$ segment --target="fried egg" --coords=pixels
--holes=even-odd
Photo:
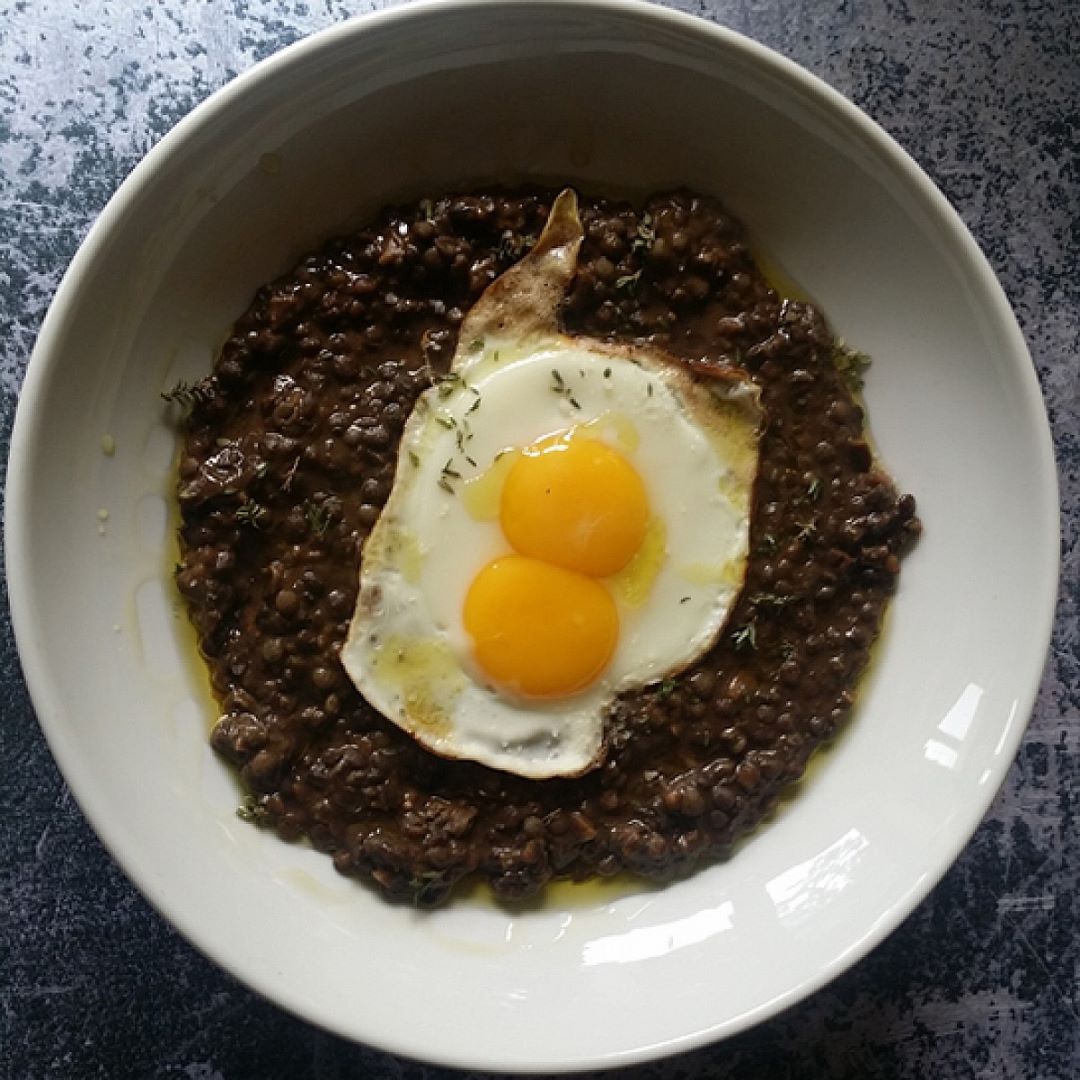
[[[715,643],[744,581],[760,416],[758,389],[741,372],[715,365],[690,366],[654,349],[625,347],[563,334],[556,312],[575,267],[582,234],[573,192],[560,194],[535,250],[490,286],[463,322],[451,371],[421,395],[404,429],[392,492],[362,551],[358,599],[341,659],[356,687],[377,710],[433,752],[533,778],[579,775],[603,760],[604,714],[618,693],[658,682],[681,671]]]

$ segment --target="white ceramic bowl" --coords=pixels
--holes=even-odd
[[[850,103],[792,64],[738,35],[660,8],[601,0],[590,3],[436,3],[411,6],[344,24],[282,52],[215,94],[160,143],[117,192],[72,263],[39,337],[17,415],[8,478],[8,567],[11,601],[25,674],[50,745],[87,816],[139,888],[199,947],[258,991],[317,1024],[391,1051],[457,1065],[539,1072],[623,1063],[689,1048],[748,1027],[819,987],[877,944],[927,894],[971,835],[1008,768],[1028,716],[1047,647],[1057,568],[1057,499],[1049,435],[1030,358],[998,284],[958,217],[908,157]],[[429,914],[391,906],[333,872],[329,859],[241,824],[231,775],[206,747],[210,706],[169,578],[173,551],[167,507],[174,443],[157,395],[179,377],[200,376],[255,289],[329,234],[398,196],[517,178],[565,180],[640,193],[678,183],[720,194],[760,242],[822,305],[841,334],[874,357],[866,394],[879,451],[903,488],[916,493],[927,532],[905,568],[885,639],[856,717],[798,793],[733,859],[668,888],[609,893],[555,889],[545,903],[516,914],[470,899]]]

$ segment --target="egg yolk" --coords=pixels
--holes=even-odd
[[[541,440],[525,450],[514,463],[505,480],[500,503],[500,521],[504,534],[516,552],[594,577],[605,577],[617,573],[633,558],[645,537],[650,516],[645,488],[634,466],[618,451],[600,440],[560,435]]]
[[[464,626],[473,639],[473,659],[497,687],[528,697],[549,698],[571,695],[589,685],[607,665],[615,649],[619,627],[616,607],[607,589],[596,580],[547,562],[517,554],[500,557],[487,564],[475,577],[466,596],[463,613]]]

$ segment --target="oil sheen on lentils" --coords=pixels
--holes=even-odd
[[[343,873],[373,884],[389,899],[440,904],[462,878],[484,879],[503,901],[532,897],[551,879],[633,874],[667,880],[724,857],[803,773],[810,755],[844,725],[899,573],[901,556],[920,530],[912,496],[900,494],[871,456],[853,389],[860,359],[837,344],[819,310],[779,294],[755,265],[741,227],[715,200],[684,192],[658,194],[639,206],[582,196],[583,247],[560,314],[565,331],[607,341],[643,342],[688,360],[741,366],[759,386],[764,413],[745,584],[718,642],[677,677],[619,695],[604,717],[605,753],[583,776],[537,780],[432,754],[375,711],[357,692],[338,660],[356,601],[361,548],[391,490],[401,433],[416,398],[451,361],[462,319],[487,286],[531,249],[544,225],[556,192],[533,189],[436,197],[385,210],[371,226],[330,243],[257,293],[204,382],[169,394],[187,409],[180,465],[181,561],[175,578],[195,627],[221,713],[211,735],[214,748],[237,768],[247,793],[240,814],[292,841],[306,838]]]

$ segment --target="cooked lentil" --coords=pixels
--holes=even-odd
[[[463,314],[487,286],[530,247],[544,224],[554,192],[531,190],[449,196],[386,210],[371,227],[331,243],[258,293],[223,348],[212,375],[184,398],[191,407],[179,467],[182,559],[175,578],[196,629],[222,715],[212,732],[212,746],[237,767],[246,786],[245,815],[292,841],[305,836],[345,874],[373,882],[390,898],[434,905],[462,878],[479,875],[505,901],[532,896],[554,877],[610,876],[624,870],[664,880],[726,855],[736,839],[757,824],[846,718],[897,579],[901,554],[920,529],[914,504],[874,462],[863,431],[863,415],[832,359],[836,343],[815,307],[780,297],[756,267],[740,226],[715,200],[683,192],[654,196],[642,208],[597,198],[581,200],[586,239],[563,317],[569,332],[653,342],[684,358],[743,363],[762,387],[765,415],[746,584],[721,641],[678,678],[620,696],[607,718],[608,753],[602,766],[581,778],[533,781],[427,753],[361,699],[337,661],[356,595],[360,548],[390,491],[401,430],[416,397],[449,362]]]

